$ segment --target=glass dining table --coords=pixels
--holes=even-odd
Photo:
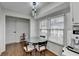
[[[48,40],[44,38],[35,37],[31,37],[33,38],[30,38],[30,40],[26,41],[30,43],[34,46],[34,50],[36,53],[36,44],[37,46],[39,42],[43,42]],[[36,54],[37,53],[33,54],[36,55]]]
[[[35,43],[47,41],[47,39],[43,38],[36,37],[34,38],[29,38],[31,39],[27,42],[34,43]]]

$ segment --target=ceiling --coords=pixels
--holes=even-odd
[[[32,15],[32,7],[31,3],[33,2],[0,2],[0,4],[2,7],[7,9],[10,10],[24,14],[30,16]],[[53,2],[39,2],[38,6],[37,7],[38,12],[43,8],[50,4],[55,3]]]

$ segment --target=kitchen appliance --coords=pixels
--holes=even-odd
[[[73,34],[71,42],[71,46],[75,48],[79,49],[79,25],[73,25]]]
[[[70,45],[64,47],[62,51],[62,55],[67,56],[79,56],[79,24],[74,24],[72,30],[72,32],[71,39],[72,37]]]
[[[74,48],[70,46],[67,46],[63,48],[62,52],[62,56],[79,56],[79,49]]]

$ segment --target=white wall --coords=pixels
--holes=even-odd
[[[36,20],[32,18],[30,21],[30,36],[30,40],[33,40],[31,38],[38,37],[39,37],[39,33],[38,32],[39,30],[38,25],[39,25],[37,20]]]
[[[0,7],[0,55],[4,50],[5,52],[5,18],[4,14],[1,9]]]
[[[67,41],[66,45],[71,45],[72,33],[72,24],[71,13],[70,12],[66,14],[65,17],[67,24],[66,22],[66,26],[67,38],[65,39],[67,39],[66,43]]]
[[[43,9],[39,11],[39,15],[36,17],[38,18],[46,16],[52,14],[50,13],[54,13],[60,10],[67,9],[65,8],[69,7],[69,2],[56,2],[58,3],[48,5],[46,8],[41,8]],[[50,7],[51,7],[51,8],[50,9]]]
[[[16,12],[12,10],[7,10],[9,9],[2,8],[2,9],[5,14],[5,15],[17,17],[23,18],[30,19],[31,17],[25,14],[23,14]]]
[[[32,18],[30,21],[30,37],[36,37],[37,35],[37,21],[36,20]]]

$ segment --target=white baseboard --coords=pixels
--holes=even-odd
[[[0,55],[5,51],[5,47],[4,49],[0,51]]]
[[[47,48],[47,49],[58,56],[61,56],[59,54],[55,52],[50,49]]]
[[[5,44],[8,44],[17,43],[21,42],[19,41],[15,42],[10,42]]]

